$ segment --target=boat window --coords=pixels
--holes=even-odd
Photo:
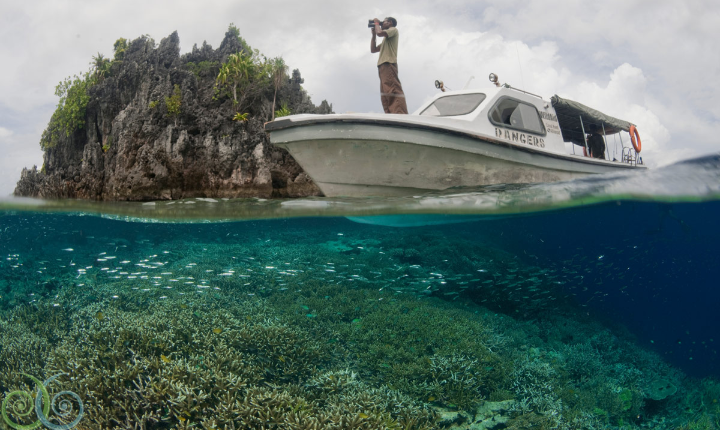
[[[455,116],[468,114],[475,110],[486,97],[486,95],[481,93],[474,93],[472,94],[452,95],[439,98],[424,110],[422,111],[420,115],[427,116]]]
[[[530,104],[521,102],[517,100],[509,98],[503,98],[490,110],[490,119],[494,124],[544,135],[546,133],[541,119],[536,107]]]

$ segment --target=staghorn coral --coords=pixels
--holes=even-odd
[[[21,389],[26,391],[28,379],[21,374],[40,375],[51,353],[51,346],[47,339],[34,333],[23,321],[15,317],[8,321],[0,321],[0,393]]]
[[[587,383],[589,379],[594,377],[603,371],[603,364],[599,355],[592,345],[585,343],[576,343],[565,347],[563,353],[564,359],[564,363],[563,367],[569,378],[574,381],[580,384]]]
[[[414,400],[398,391],[384,387],[372,388],[361,382],[351,385],[341,393],[330,397],[326,404],[326,408],[333,418],[333,423],[340,428],[416,428],[421,429],[430,427],[435,419],[435,413],[427,406]]]
[[[354,372],[347,370],[320,370],[318,366],[330,366],[334,361],[328,346],[317,342],[306,331],[287,325],[260,300],[238,302],[224,297],[225,310],[213,301],[196,300],[189,304],[176,300],[163,300],[138,311],[123,310],[120,302],[94,303],[69,314],[68,328],[52,351],[36,336],[46,350],[34,357],[47,357],[46,363],[38,363],[30,370],[38,373],[65,372],[70,375],[61,382],[62,389],[78,393],[84,401],[86,414],[82,421],[87,428],[270,428],[286,429],[387,428],[431,428],[434,416],[428,407],[392,390],[372,387],[360,382]],[[17,324],[3,333],[32,338],[27,327]],[[4,349],[13,358],[3,362],[16,367],[17,347]],[[40,312],[38,307],[28,308],[24,313]]]
[[[512,382],[511,384],[512,390],[518,398],[518,402],[514,406],[515,410],[523,413],[532,411],[547,417],[559,417],[563,408],[562,402],[556,393],[554,385],[557,379],[557,374],[553,367],[546,363],[537,359],[531,359],[527,358],[518,363],[511,374]]]
[[[435,357],[431,358],[430,370],[433,380],[430,385],[432,388],[431,392],[437,393],[438,400],[450,405],[454,405],[462,408],[471,406],[484,399],[482,393],[486,388],[483,373],[477,359],[455,353],[446,357]]]
[[[390,380],[389,386],[418,399],[466,408],[477,403],[503,383],[505,372],[499,356],[488,349],[483,342],[494,343],[495,334],[479,316],[433,299],[429,300],[366,289],[340,290],[337,287],[310,283],[300,294],[300,299],[296,296],[271,296],[268,301],[280,307],[298,310],[291,316],[294,325],[310,328],[333,343],[341,355],[353,357],[357,372],[367,380],[380,384]],[[313,312],[314,318],[308,318],[302,305]],[[462,325],[456,324],[458,320],[465,321]]]
[[[358,384],[357,374],[354,371],[346,370],[324,372],[316,375],[310,379],[304,384],[304,388],[310,392],[316,401],[325,402],[331,396],[340,394],[344,392],[349,388]]]
[[[322,362],[322,349],[304,334],[271,320],[253,321],[237,318],[228,312],[200,310],[202,306],[178,308],[178,303],[166,301],[156,304],[143,313],[129,312],[99,304],[84,308],[73,315],[73,325],[66,338],[53,352],[47,366],[54,371],[62,371],[72,375],[66,388],[85,396],[88,412],[87,420],[102,425],[126,425],[130,422],[152,423],[187,420],[201,415],[221,396],[239,392],[249,384],[280,383],[311,373],[317,364]],[[236,306],[239,312],[243,306]]]
[[[435,419],[436,415],[432,409],[397,390],[393,390],[386,387],[373,388],[361,381],[356,373],[349,370],[323,372],[311,379],[303,388],[306,397],[316,405],[328,411],[332,422],[337,425],[354,425],[358,428],[424,428],[430,425]],[[347,418],[337,419],[343,417],[352,416],[354,421],[348,422]]]

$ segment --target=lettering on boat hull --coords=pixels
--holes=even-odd
[[[545,147],[544,139],[539,137],[517,131],[504,129],[495,127],[495,133],[496,137],[505,139],[505,140],[517,143],[520,143],[543,148]]]

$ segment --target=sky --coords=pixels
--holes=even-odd
[[[575,0],[390,0],[375,4],[365,1],[316,0],[290,1],[203,0],[144,1],[132,0],[95,2],[76,0],[0,0],[0,154],[0,196],[11,194],[23,168],[43,165],[39,140],[57,104],[54,87],[66,77],[88,70],[93,55],[113,56],[113,44],[120,36],[130,40],[147,34],[158,42],[177,30],[183,54],[205,41],[217,49],[230,23],[236,24],[246,42],[268,57],[282,56],[291,69],[300,69],[306,89],[316,104],[327,98],[336,112],[382,112],[375,54],[371,54],[367,19],[395,16],[400,34],[398,68],[411,112],[437,93],[433,81],[441,79],[449,89],[489,87],[488,74],[497,73],[500,81],[542,96],[546,100],[556,93],[637,125],[642,139],[644,160],[651,168],[720,150],[720,50],[716,41],[720,23],[720,3],[715,0],[606,0],[599,2]]]

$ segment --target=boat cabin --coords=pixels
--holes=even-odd
[[[566,155],[588,156],[591,151],[588,135],[604,141],[604,154],[593,154],[596,158],[634,164],[641,164],[639,137],[635,126],[628,122],[615,118],[576,102],[554,95],[549,102],[534,94],[517,89],[506,84],[501,86],[479,89],[443,92],[421,106],[413,115],[441,118],[455,122],[459,128],[470,129],[480,135],[493,136],[496,140],[522,146],[531,146],[549,152]],[[622,139],[621,130],[630,133],[630,138]],[[566,147],[565,142],[571,142],[570,148]]]

